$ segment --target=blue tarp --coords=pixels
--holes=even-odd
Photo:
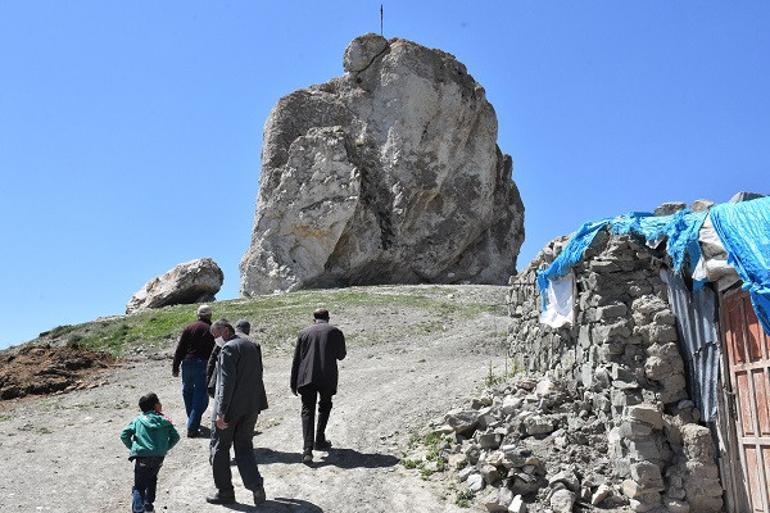
[[[681,272],[687,254],[690,258],[691,270],[700,258],[701,254],[700,246],[698,242],[698,235],[708,212],[695,212],[685,209],[668,216],[656,216],[645,213],[631,213],[612,220],[612,231],[616,234],[623,234],[634,233],[640,235],[650,242],[659,240],[663,237],[667,237],[667,251],[672,259],[673,267],[675,272]]]
[[[770,196],[749,201],[716,205],[711,210],[711,218],[714,228],[728,255],[728,263],[732,265],[743,282],[743,288],[749,291],[754,309],[765,333],[770,334]]]
[[[689,255],[692,268],[699,259],[701,254],[698,238],[699,231],[706,217],[707,212],[695,212],[685,209],[668,216],[655,216],[651,213],[633,212],[611,219],[606,219],[585,223],[571,238],[561,253],[546,270],[538,273],[538,285],[542,292],[548,287],[548,281],[563,276],[582,259],[586,250],[593,241],[598,232],[608,226],[614,234],[627,234],[632,233],[642,236],[648,241],[656,241],[664,237],[668,239],[667,250],[672,259],[674,270],[680,272],[685,261],[685,257]]]
[[[581,261],[586,250],[590,246],[598,232],[606,226],[611,221],[608,219],[597,221],[584,223],[571,238],[561,252],[548,268],[542,272],[538,271],[537,281],[543,300],[543,307],[546,307],[546,294],[541,293],[548,288],[548,281],[561,277],[567,274],[573,266]]]

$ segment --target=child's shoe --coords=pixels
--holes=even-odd
[[[141,495],[138,490],[133,490],[132,495],[132,513],[144,513],[145,509]]]

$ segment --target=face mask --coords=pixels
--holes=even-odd
[[[225,340],[220,336],[215,339],[216,344],[221,347],[222,346],[225,344]]]

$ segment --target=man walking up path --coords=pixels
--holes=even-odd
[[[337,360],[343,360],[346,355],[345,339],[341,330],[329,324],[329,311],[320,307],[313,314],[315,323],[300,332],[295,349],[292,367],[290,385],[293,395],[300,394],[302,400],[303,452],[303,462],[307,464],[312,462],[312,450],[328,450],[332,444],[325,438],[325,431],[332,407],[332,396],[337,393],[338,373]],[[318,423],[315,427],[315,408],[318,400]]]
[[[209,331],[211,323],[212,311],[208,305],[200,305],[197,310],[197,321],[187,326],[183,331],[178,342],[172,365],[172,376],[178,377],[181,365],[182,379],[182,389],[187,417],[187,437],[193,438],[199,436],[201,418],[208,405],[209,398],[207,392],[206,365],[215,343],[214,338]]]
[[[267,408],[264,389],[261,357],[257,345],[247,339],[237,337],[233,328],[226,320],[222,319],[212,323],[211,332],[214,337],[224,339],[217,364],[216,388],[211,443],[211,461],[216,493],[206,498],[207,502],[214,504],[233,504],[235,500],[230,463],[230,446],[234,447],[236,463],[244,486],[252,491],[255,505],[263,503],[266,499],[262,477],[259,473],[254,453],[252,439],[259,412]]]

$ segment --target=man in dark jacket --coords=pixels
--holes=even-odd
[[[215,344],[214,338],[209,331],[211,323],[212,309],[207,305],[200,305],[197,310],[198,320],[185,328],[178,342],[172,365],[172,375],[177,378],[181,366],[183,386],[182,390],[187,416],[187,437],[198,437],[201,418],[208,405],[209,398],[207,392],[206,369],[207,361]]]
[[[332,396],[337,392],[338,378],[337,360],[343,360],[346,355],[345,339],[341,330],[329,324],[329,313],[326,309],[320,308],[313,312],[314,324],[300,332],[295,349],[292,368],[290,386],[294,395],[300,394],[302,399],[303,449],[303,462],[307,464],[312,462],[312,450],[328,450],[332,444],[325,438],[325,431],[332,407]],[[315,407],[319,396],[318,407],[318,422],[314,440]]]
[[[249,340],[237,337],[234,328],[224,319],[212,323],[211,332],[214,337],[224,339],[225,343],[221,348],[216,368],[216,386],[211,443],[211,461],[216,492],[205,499],[211,504],[233,504],[235,500],[230,463],[230,446],[234,447],[236,461],[244,486],[252,491],[255,505],[260,504],[266,500],[262,477],[259,472],[253,449],[252,439],[259,412],[268,407],[265,398],[260,354],[256,344]]]

